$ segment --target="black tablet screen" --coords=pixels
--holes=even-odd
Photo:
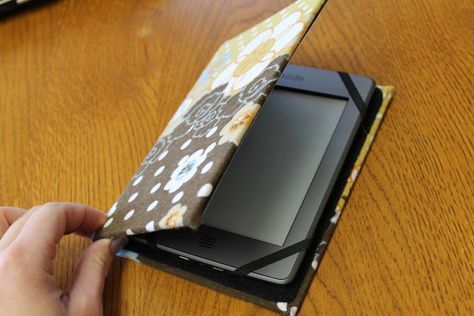
[[[203,224],[280,246],[283,245],[333,134],[347,102],[343,100],[280,89],[276,88],[271,94],[235,155],[206,208],[203,219]]]

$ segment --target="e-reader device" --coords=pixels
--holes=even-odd
[[[289,283],[293,279],[304,256],[304,245],[313,235],[327,200],[356,133],[359,129],[368,103],[375,89],[375,83],[371,78],[293,65],[288,65],[237,149],[229,165],[221,178],[205,208],[201,225],[197,230],[185,229],[156,232],[136,237],[158,247],[158,251],[166,251],[185,260],[193,260],[227,273],[235,273],[279,284]]]

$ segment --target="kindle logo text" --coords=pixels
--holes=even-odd
[[[298,75],[284,74],[281,76],[286,80],[299,81],[303,81],[304,79],[304,77]]]

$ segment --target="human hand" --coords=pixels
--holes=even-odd
[[[126,237],[114,240],[102,239],[94,242],[84,251],[77,264],[67,292],[60,288],[52,274],[53,262],[56,252],[56,247],[63,235],[75,232],[83,235],[90,234],[100,228],[108,218],[104,212],[80,204],[70,203],[58,203],[54,202],[34,207],[28,211],[16,208],[0,207],[0,315],[102,315],[102,296],[105,278],[115,254],[127,243]]]

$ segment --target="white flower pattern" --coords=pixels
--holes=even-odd
[[[247,43],[232,62],[216,76],[211,86],[213,89],[223,84],[228,83],[227,87],[225,91],[230,94],[233,94],[241,89],[261,74],[274,58],[281,54],[281,51],[285,49],[300,36],[302,35],[305,25],[300,19],[303,14],[303,11],[297,11],[284,18],[275,27],[270,27],[259,33],[248,43]]]
[[[177,168],[173,172],[169,181],[165,185],[164,189],[170,193],[174,193],[185,183],[191,179],[198,170],[198,167],[206,160],[207,154],[202,148],[191,155],[187,155],[180,160]]]

